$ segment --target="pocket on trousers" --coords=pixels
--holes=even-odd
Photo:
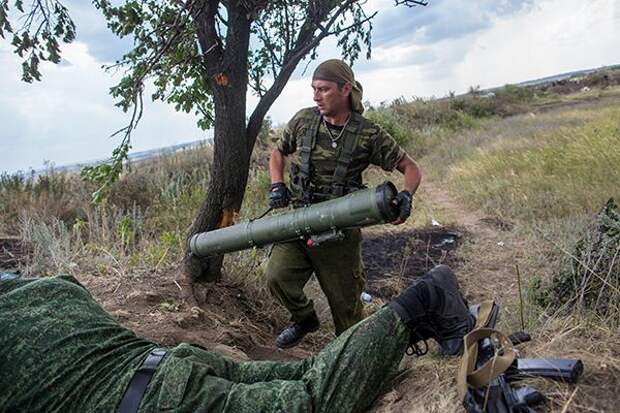
[[[188,361],[184,359],[170,356],[163,366],[163,380],[158,400],[158,407],[160,411],[173,411],[177,409],[181,403],[183,399],[192,369],[192,364]]]

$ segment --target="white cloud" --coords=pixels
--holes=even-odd
[[[391,16],[377,21],[375,34],[385,33],[383,42],[377,40],[372,60],[356,62],[355,71],[365,90],[365,98],[376,104],[402,96],[444,96],[448,91],[465,92],[470,85],[495,86],[573,70],[620,63],[620,6],[616,0],[541,0],[531,7],[529,1],[498,1],[485,0],[480,2],[445,0],[432,1],[428,7],[395,11],[392,1],[372,0],[369,5]],[[107,157],[118,140],[107,139],[111,133],[126,124],[127,116],[114,106],[107,90],[118,81],[100,68],[102,56],[114,54],[101,48],[103,32],[98,29],[62,50],[67,65],[43,65],[43,82],[28,85],[20,81],[20,62],[5,41],[0,41],[0,150],[3,171],[42,166],[43,159],[62,164]],[[205,136],[204,132],[197,130],[193,116],[177,113],[168,104],[146,102],[145,115],[133,139],[135,151],[194,140]],[[285,123],[299,108],[313,105],[309,77],[317,63],[312,62],[307,73],[302,76],[300,67],[268,114],[277,123]],[[462,28],[448,28],[430,44],[416,35],[417,24],[437,27],[442,22],[458,23],[457,15],[475,17],[472,22],[462,22]],[[320,47],[319,60],[338,56],[334,42],[330,40]],[[390,24],[395,25],[397,16],[401,20],[397,30],[390,32]],[[88,22],[88,9],[84,7],[79,10]],[[257,99],[249,96],[248,105],[255,106]],[[484,13],[485,21],[481,23],[477,13]]]
[[[415,96],[445,96],[449,91],[464,92],[472,85],[490,87],[532,79],[563,72],[620,63],[620,14],[618,2],[614,0],[600,0],[589,2],[578,0],[544,0],[531,7],[528,2],[504,2],[504,11],[510,9],[513,13],[490,14],[487,28],[454,38],[448,37],[431,44],[419,41],[413,26],[408,35],[401,35],[397,44],[388,43],[374,48],[372,61],[355,64],[356,75],[364,86],[365,98],[376,104],[399,97],[411,98]],[[295,113],[298,108],[312,104],[309,86],[310,80],[308,76],[290,83],[272,108],[271,114],[277,122],[283,122]],[[334,48],[322,48],[318,61],[337,55]],[[491,5],[487,3],[471,6],[477,10]],[[460,7],[471,2],[460,2]],[[378,4],[391,3],[374,1]],[[382,11],[389,11],[386,6]]]
[[[462,62],[455,69],[462,86],[476,83],[485,86],[501,85],[579,69],[588,68],[620,63],[620,48],[617,43],[620,36],[620,20],[614,11],[618,6],[615,0],[600,0],[592,2],[584,2],[580,0],[547,0],[538,3],[536,7],[526,13],[519,14],[510,19],[498,19],[492,29],[480,35]]]
[[[103,71],[84,43],[76,42],[63,47],[63,57],[68,64],[60,65],[42,64],[43,81],[27,85],[20,81],[20,70],[18,57],[8,53],[0,53],[0,122],[4,125],[0,138],[0,151],[3,155],[2,170],[13,171],[19,169],[40,168],[45,160],[53,161],[56,165],[109,157],[119,138],[109,139],[110,134],[126,125],[129,116],[114,106],[114,102],[107,92],[117,79]],[[146,100],[144,116],[132,139],[133,149],[140,150],[186,142],[203,138],[206,134],[196,128],[194,116],[175,112],[173,108],[163,103],[151,103]]]

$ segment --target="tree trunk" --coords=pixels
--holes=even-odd
[[[226,91],[216,100],[216,112],[214,130],[214,157],[210,179],[205,200],[201,206],[190,232],[188,239],[194,234],[231,225],[235,214],[240,210],[248,178],[250,154],[247,149],[246,140],[245,111],[245,89],[242,97],[237,94]],[[192,281],[217,281],[221,275],[222,257],[199,258],[191,255],[188,249],[185,261],[185,272],[191,277]]]
[[[240,210],[248,178],[250,159],[252,148],[247,145],[246,124],[246,98],[248,79],[248,55],[250,31],[250,22],[243,8],[229,7],[228,29],[226,43],[226,49],[220,57],[212,76],[209,80],[212,89],[215,113],[214,132],[214,159],[207,194],[190,231],[188,239],[194,234],[232,225],[235,214]],[[218,280],[221,276],[222,257],[199,258],[191,255],[188,245],[184,261],[184,271],[192,283]],[[207,41],[205,45],[211,44]]]

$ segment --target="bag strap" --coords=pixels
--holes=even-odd
[[[457,389],[460,401],[464,401],[468,387],[477,388],[487,385],[493,380],[503,373],[511,366],[517,355],[517,353],[508,337],[499,331],[492,328],[488,328],[488,323],[492,320],[494,307],[497,305],[492,301],[486,301],[481,304],[478,318],[474,329],[464,337],[464,352],[458,374],[457,381]],[[494,355],[477,369],[479,342],[485,339],[494,340],[497,349]]]

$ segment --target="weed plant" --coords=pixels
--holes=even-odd
[[[582,232],[582,236],[571,251],[566,251],[558,270],[547,284],[540,280],[532,287],[532,292],[537,303],[545,307],[550,307],[557,310],[575,309],[590,310],[594,312],[616,328],[620,327],[620,210],[615,202],[610,199],[594,221]]]

